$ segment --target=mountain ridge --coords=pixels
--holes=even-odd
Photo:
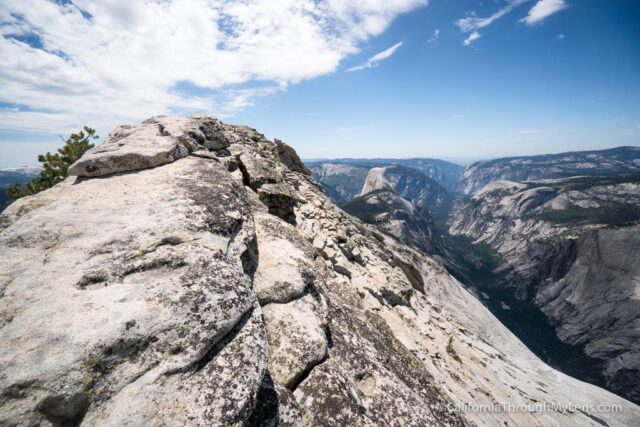
[[[440,184],[448,190],[452,189],[457,182],[459,175],[462,171],[463,167],[454,163],[438,159],[426,158],[390,159],[378,158],[370,159],[335,159],[327,161],[319,161],[309,162],[308,164],[314,175],[323,185],[328,184],[329,188],[335,186],[329,181],[325,170],[323,173],[323,165],[342,165],[345,167],[349,167],[368,170],[375,167],[398,165],[408,167],[419,171]],[[346,175],[348,179],[354,181],[353,186],[362,188],[364,181],[362,172],[354,176]],[[358,193],[351,191],[342,195],[347,200],[356,196]]]
[[[30,181],[38,175],[41,169],[38,167],[32,167],[24,166],[26,167],[8,168],[0,169],[0,213],[14,200],[5,193],[9,187],[15,184],[23,184]]]
[[[604,150],[578,151],[530,156],[520,156],[501,158],[477,162],[465,167],[456,186],[456,190],[465,194],[472,194],[493,181],[504,180],[520,182],[531,180],[535,180],[555,178],[564,178],[572,176],[616,175],[626,173],[640,173],[640,146],[623,146]]]

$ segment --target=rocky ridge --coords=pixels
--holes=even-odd
[[[510,288],[519,300],[532,302],[548,317],[562,342],[582,346],[587,355],[604,361],[602,371],[608,387],[636,401],[640,401],[640,331],[640,306],[638,302],[640,269],[637,258],[640,248],[640,178],[631,174],[614,177],[580,177],[525,183],[501,181],[491,183],[478,192],[467,202],[457,207],[449,222],[451,234],[464,235],[476,241],[489,244],[502,256],[503,262],[497,270],[504,276],[496,286]]]
[[[636,174],[640,173],[640,147],[620,147],[606,150],[561,153],[533,156],[504,158],[473,163],[464,169],[456,186],[456,190],[465,194],[473,194],[491,182],[504,180],[517,182],[534,181],[544,179],[564,178],[574,176],[596,176],[607,175]]]
[[[278,141],[272,142],[250,127],[226,125],[211,117],[155,117],[138,125],[118,128],[106,143],[87,153],[71,170],[74,175],[48,191],[16,201],[0,217],[0,424],[5,425],[337,425],[533,425],[632,425],[640,422],[640,408],[610,393],[557,372],[536,358],[437,262],[349,216],[330,201],[291,148]],[[455,412],[451,405],[507,403],[524,406],[545,401],[589,405],[620,405],[622,411],[593,414],[585,410],[541,412]]]

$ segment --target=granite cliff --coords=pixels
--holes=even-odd
[[[488,184],[468,201],[457,206],[449,221],[451,234],[468,236],[476,243],[488,244],[500,254],[502,261],[497,268],[500,277],[492,286],[494,290],[504,289],[513,294],[517,302],[531,302],[544,314],[562,342],[582,348],[585,355],[600,361],[600,370],[607,387],[635,401],[640,401],[640,304],[640,262],[640,177],[635,174],[609,177],[578,177],[523,183],[500,181]]]

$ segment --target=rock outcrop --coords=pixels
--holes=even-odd
[[[491,182],[503,180],[521,182],[545,179],[564,178],[574,176],[596,176],[630,174],[640,174],[640,147],[619,147],[613,149],[594,151],[573,152],[533,156],[504,158],[477,162],[465,167],[456,186],[456,190],[465,194],[473,194]]]
[[[491,183],[458,208],[450,220],[450,233],[467,236],[475,241],[489,244],[502,256],[503,262],[498,268],[504,278],[495,286],[510,289],[519,300],[533,302],[547,317],[563,342],[583,347],[588,356],[603,360],[602,373],[609,388],[635,401],[640,402],[640,328],[640,303],[637,296],[640,292],[640,180],[637,176],[622,175],[615,177],[583,177],[524,184],[504,181]]]
[[[226,125],[211,117],[178,118],[158,117],[117,132],[108,141],[85,155],[72,169],[76,175],[40,194],[16,201],[0,217],[0,425],[206,425],[325,426],[346,425],[601,425],[634,425],[640,421],[640,408],[608,392],[563,375],[542,363],[434,260],[361,223],[333,205],[290,148],[267,140],[253,128]],[[620,411],[595,413],[590,409],[536,413],[521,411],[456,411],[453,405],[480,404],[530,405],[542,402],[588,405],[619,405]]]

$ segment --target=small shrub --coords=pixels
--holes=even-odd
[[[453,346],[453,336],[450,336],[446,349],[447,353],[455,360],[461,363],[462,361],[461,359],[455,350]]]

